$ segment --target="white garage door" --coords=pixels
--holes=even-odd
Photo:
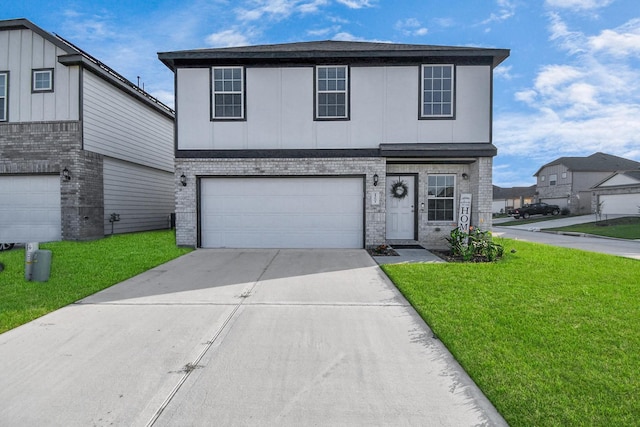
[[[60,179],[58,175],[31,175],[27,176],[0,176],[0,242],[39,242],[56,241],[61,239],[61,218]]]
[[[619,214],[638,215],[640,212],[640,194],[622,194],[618,195],[601,195],[599,199],[602,204],[602,214]]]
[[[201,180],[201,246],[207,248],[229,247],[238,248],[363,248],[363,182],[362,178],[335,178],[205,178]]]

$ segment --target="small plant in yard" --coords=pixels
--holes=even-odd
[[[452,257],[460,257],[463,261],[471,261],[471,260],[492,262],[503,256],[504,250],[502,246],[494,242],[490,231],[483,231],[477,228],[471,227],[469,234],[456,227],[451,231],[450,236],[445,238],[449,243]]]

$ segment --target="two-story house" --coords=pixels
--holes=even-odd
[[[107,234],[164,228],[169,227],[174,205],[173,132],[174,112],[107,66],[62,38],[47,32],[25,19],[0,20],[0,242],[17,242],[95,239]]]
[[[534,175],[537,179],[536,189],[538,201],[560,206],[562,208],[568,208],[573,214],[587,214],[595,212],[593,202],[593,194],[592,187],[619,171],[637,170],[640,166],[639,162],[604,153],[598,152],[586,157],[561,157],[542,166]]]
[[[207,49],[159,53],[159,59],[175,72],[176,112],[176,213],[178,245],[209,247],[363,248],[390,242],[418,242],[430,248],[446,245],[444,238],[456,224],[460,194],[472,194],[472,223],[484,228],[491,227],[492,189],[492,161],[497,152],[492,142],[492,89],[494,68],[508,57],[509,50],[361,42],[320,41],[273,45]]]

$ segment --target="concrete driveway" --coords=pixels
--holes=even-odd
[[[0,336],[0,426],[32,425],[65,426],[147,425],[170,426],[197,425],[424,425],[443,426],[507,425],[496,411],[364,250],[198,250]]]

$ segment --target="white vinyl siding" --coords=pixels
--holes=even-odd
[[[167,171],[173,171],[173,120],[159,113],[143,103],[126,94],[86,70],[83,74],[84,100],[83,106],[84,118],[83,125],[84,149],[108,156]]]
[[[363,248],[363,218],[363,178],[338,177],[308,178],[297,177],[283,178],[266,178],[202,178],[201,183],[201,246],[206,248],[221,247],[250,248]]]
[[[79,119],[79,99],[80,95],[79,72],[79,66],[66,66],[58,62],[58,57],[67,53],[43,38],[38,34],[28,29],[12,30],[0,31],[0,71],[8,71],[11,78],[9,83],[11,90],[6,109],[10,114],[8,118],[11,122],[69,121]],[[49,91],[33,92],[32,70],[52,69],[55,77],[55,92]]]
[[[60,180],[59,175],[17,175],[15,176],[0,176],[0,236],[0,242],[11,243],[39,242],[56,241],[61,240],[61,203]]]
[[[119,233],[169,228],[170,215],[174,210],[174,177],[172,173],[133,164],[109,158],[104,158],[104,229],[105,235],[111,234],[112,225],[109,219],[112,213],[120,214],[120,221],[113,223],[114,233]]]
[[[315,118],[314,67],[246,67],[246,120],[211,121],[210,68],[186,69],[181,67],[177,71],[178,148],[183,150],[256,149],[340,149],[379,148],[380,143],[489,143],[491,126],[491,66],[456,66],[455,118],[421,120],[417,111],[421,97],[421,66],[361,66],[349,68],[349,93],[348,120],[319,120]]]

